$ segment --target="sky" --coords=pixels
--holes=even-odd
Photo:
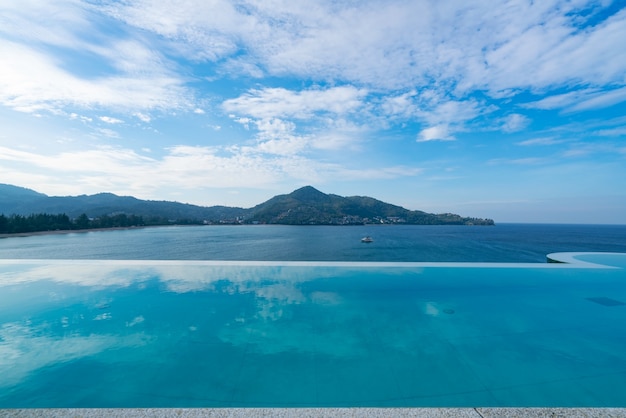
[[[0,181],[57,197],[106,192],[153,200],[170,200],[207,206],[218,205],[249,207],[307,185],[341,196],[368,196],[411,209],[493,219],[497,222],[594,223],[626,224],[626,1],[568,0],[443,0],[309,0],[124,0],[0,1]]]

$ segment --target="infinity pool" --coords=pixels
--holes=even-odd
[[[29,407],[275,407],[377,406],[384,407],[431,406],[626,406],[626,254],[566,253],[549,255],[549,259],[568,264],[224,262],[198,261],[123,261],[0,260],[0,408]]]

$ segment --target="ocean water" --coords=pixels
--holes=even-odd
[[[383,225],[379,226],[203,226],[168,227],[16,237],[0,239],[0,259],[127,259],[150,260],[258,260],[281,261],[424,261],[447,262],[544,262],[547,253],[574,251],[593,251],[626,252],[626,225],[555,225],[533,224],[500,224],[492,227]],[[374,243],[362,244],[359,239],[368,234],[374,238]]]
[[[491,227],[417,226],[308,227],[270,226],[168,227],[0,238],[0,408],[31,407],[391,407],[423,406],[626,407],[626,253],[626,226],[550,225],[502,225]],[[546,263],[546,255],[559,252],[569,253],[550,256],[571,264]],[[365,234],[375,238],[371,245],[359,242]]]

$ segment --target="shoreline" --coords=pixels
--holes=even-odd
[[[73,230],[62,230],[40,231],[27,232],[13,233],[8,233],[0,234],[0,239],[6,238],[19,237],[24,237],[44,235],[58,235],[76,233],[103,232],[110,231],[123,230],[138,229],[151,228],[165,226],[170,226],[168,225],[155,225],[153,226],[138,226],[122,227],[100,228],[77,229]]]

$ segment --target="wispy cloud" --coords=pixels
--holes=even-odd
[[[620,144],[606,143],[604,142],[600,143],[578,142],[571,145],[571,147],[563,152],[563,156],[567,158],[576,157],[583,157],[595,154],[609,154],[618,155],[624,153],[624,147]]]
[[[170,69],[174,66],[165,57],[140,41],[116,37],[99,31],[99,25],[103,24],[101,16],[93,6],[76,1],[62,1],[44,4],[33,1],[14,3],[4,3],[0,6],[1,18],[0,33],[4,39],[0,39],[0,54],[7,58],[9,65],[0,66],[0,103],[20,111],[57,110],[76,106],[86,108],[156,109],[161,110],[186,107],[190,105],[192,94],[184,85],[184,80]],[[70,58],[94,69],[90,73],[69,64]]]
[[[545,164],[551,162],[551,159],[543,157],[525,157],[527,158],[503,159],[493,159],[487,162],[487,164],[492,165],[512,165],[529,166],[540,165]]]
[[[40,110],[54,110],[75,107],[89,108],[94,107],[125,109],[147,109],[162,110],[187,107],[190,102],[190,94],[182,84],[181,80],[171,75],[161,74],[147,77],[124,74],[114,75],[93,79],[82,77],[66,70],[49,55],[16,43],[4,41],[0,45],[0,55],[11,58],[11,65],[0,66],[0,103],[19,111],[32,112]]]
[[[52,194],[83,194],[93,187],[122,194],[154,199],[158,197],[157,189],[162,187],[181,190],[210,188],[249,187],[269,188],[286,177],[310,181],[326,182],[336,178],[354,179],[387,179],[421,174],[422,170],[414,167],[393,166],[376,168],[346,167],[337,164],[318,162],[314,160],[278,152],[272,157],[263,156],[263,148],[237,147],[225,148],[203,147],[181,145],[170,148],[167,154],[161,158],[149,157],[121,147],[100,147],[96,149],[47,155],[0,147],[0,161],[17,163],[13,166],[5,164],[1,172],[4,181],[22,180],[19,184],[30,184],[21,177],[24,170],[34,172],[38,170],[45,171],[46,175],[56,186],[49,185]]]
[[[600,92],[579,102],[567,109],[572,112],[579,111],[601,109],[626,101],[626,87]]]
[[[133,114],[133,115],[143,122],[147,123],[151,122],[152,118],[150,115],[144,113],[138,112],[137,112]]]
[[[488,19],[495,13],[503,14],[498,24],[508,24],[511,28],[506,28],[490,42],[483,45],[487,51],[484,56],[487,65],[481,75],[489,77],[482,82],[491,90],[505,91],[512,89],[541,89],[579,85],[597,85],[618,80],[624,69],[625,56],[623,51],[616,51],[613,47],[615,41],[626,36],[626,11],[621,11],[600,24],[592,25],[595,12],[600,10],[586,4],[555,2],[550,2],[518,4],[513,7],[497,8],[486,13],[485,17],[493,24],[494,20]],[[584,10],[588,13],[585,18],[575,12]],[[590,63],[605,63],[608,65],[594,65]],[[529,63],[533,64],[533,68],[528,68]]]
[[[567,141],[561,139],[557,139],[553,137],[540,137],[538,138],[534,138],[518,142],[517,145],[526,146],[533,146],[537,145],[542,146],[546,146],[560,144]]]
[[[596,135],[603,136],[625,136],[626,134],[626,126],[623,126],[614,128],[607,129],[603,129],[595,132]]]
[[[237,98],[227,100],[222,104],[226,111],[245,115],[260,119],[280,117],[293,117],[299,119],[309,118],[320,113],[329,113],[333,115],[340,115],[356,111],[364,105],[363,100],[367,92],[351,86],[343,86],[324,89],[294,91],[281,88],[268,88],[260,90],[252,90]]]
[[[512,132],[516,132],[522,130],[528,126],[531,122],[529,118],[523,115],[519,114],[511,114],[503,119],[501,127],[502,131],[509,133]]]
[[[571,92],[549,96],[537,101],[525,104],[524,107],[538,109],[550,110],[553,109],[561,109],[566,112],[577,112],[589,110],[601,109],[626,101],[626,87],[621,88],[604,90],[597,88],[578,90]]]

